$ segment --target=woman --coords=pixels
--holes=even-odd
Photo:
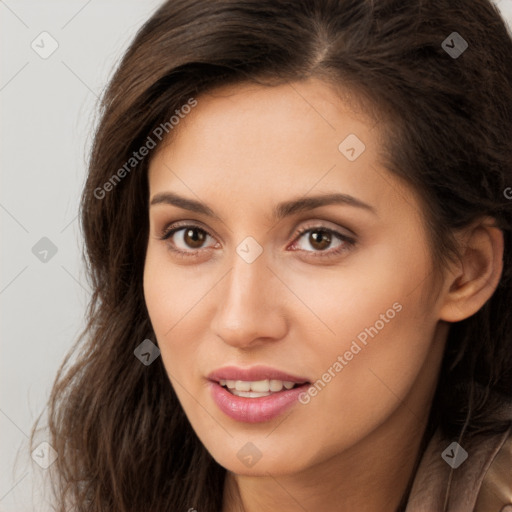
[[[50,399],[51,443],[60,456],[52,467],[59,510],[98,511],[379,511],[499,511],[512,507],[512,342],[511,289],[512,151],[512,40],[495,7],[486,0],[293,0],[177,0],[164,3],[136,36],[105,93],[82,202],[82,223],[93,294],[78,357],[62,365]]]

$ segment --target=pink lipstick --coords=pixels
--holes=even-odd
[[[249,423],[265,422],[277,417],[290,407],[297,401],[299,396],[310,384],[307,378],[300,377],[265,366],[257,366],[246,369],[232,366],[219,369],[211,373],[208,377],[213,400],[222,412],[234,420]]]

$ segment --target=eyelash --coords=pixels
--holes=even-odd
[[[344,243],[334,250],[314,251],[307,251],[299,249],[293,249],[296,251],[308,253],[309,256],[327,258],[335,257],[352,249],[355,245],[355,240],[333,229],[318,225],[300,228],[293,239],[295,244],[305,233],[319,231],[333,235],[333,239],[335,238]],[[196,224],[173,224],[165,229],[159,238],[163,241],[167,241],[176,233],[184,229],[197,229],[205,233],[212,238],[214,238],[207,230]],[[186,251],[176,248],[172,243],[168,243],[168,248],[179,257],[184,258],[197,258],[200,252],[206,249],[200,249]],[[213,249],[210,246],[208,249]]]

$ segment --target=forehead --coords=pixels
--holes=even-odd
[[[392,177],[383,177],[384,170],[379,163],[381,125],[333,88],[318,80],[269,87],[249,84],[224,87],[198,97],[196,106],[182,118],[172,132],[172,137],[161,146],[150,164],[150,191],[152,195],[169,188],[188,194],[192,193],[200,197],[213,192],[226,204],[233,204],[237,197],[249,204],[264,200],[281,200],[313,190],[318,193],[342,192],[358,197],[367,202],[372,202],[375,208],[389,199],[384,192]]]
[[[274,159],[281,153],[291,157],[287,148],[307,144],[304,149],[310,151],[318,146],[318,151],[337,150],[340,140],[351,131],[371,144],[376,135],[373,131],[376,121],[363,112],[356,101],[346,92],[336,91],[326,83],[315,78],[304,82],[284,84],[276,86],[264,86],[246,83],[226,86],[201,95],[197,100],[197,106],[183,118],[173,131],[174,141],[180,144],[184,134],[188,140],[193,132],[196,144],[200,140],[208,149],[219,144],[225,144],[229,147],[231,143],[243,145],[245,158],[252,152],[262,157],[259,146],[264,144],[273,151]]]

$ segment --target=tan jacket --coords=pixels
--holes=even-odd
[[[479,437],[472,440],[470,444],[462,446],[467,453],[467,458],[456,468],[451,467],[442,457],[443,452],[453,457],[453,451],[448,449],[451,444],[436,433],[428,445],[419,465],[413,484],[405,512],[512,512],[512,428],[503,434],[487,437]]]

